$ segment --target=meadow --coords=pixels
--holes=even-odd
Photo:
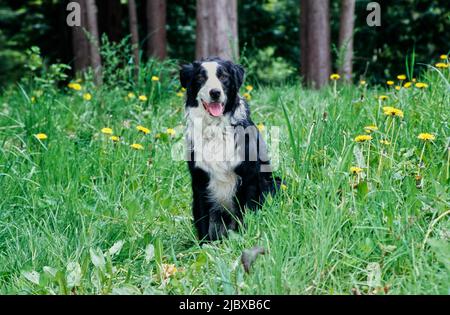
[[[450,294],[449,147],[450,71],[447,60],[436,58],[429,65],[416,66],[416,79],[408,68],[404,77],[385,78],[393,82],[371,82],[369,78],[354,85],[345,85],[336,76],[328,88],[318,91],[303,89],[297,81],[274,87],[247,81],[241,89],[249,100],[254,121],[267,138],[272,127],[281,128],[278,148],[273,157],[279,161],[275,174],[283,178],[285,186],[256,213],[247,213],[243,228],[222,241],[199,246],[192,223],[190,180],[186,162],[172,160],[172,148],[183,141],[184,110],[183,105],[184,91],[179,88],[175,63],[153,63],[142,70],[138,85],[115,81],[112,73],[105,73],[112,81],[97,89],[89,78],[58,87],[48,78],[34,78],[5,90],[0,95],[0,288],[2,294]],[[242,251],[261,246],[266,254],[258,256],[247,274],[241,263]]]

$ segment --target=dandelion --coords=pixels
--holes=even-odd
[[[148,100],[147,96],[143,95],[140,95],[139,98],[140,101],[145,102]]]
[[[44,133],[39,133],[34,135],[35,137],[36,138],[40,140],[45,140],[49,137]]]
[[[135,128],[140,132],[141,132],[145,134],[149,134],[150,133],[150,129],[147,128],[143,126],[139,125]]]
[[[331,74],[330,77],[331,80],[335,81],[340,79],[340,75],[335,73],[333,74]]]
[[[415,84],[416,87],[420,89],[423,89],[428,87],[428,84],[420,82],[419,82]]]
[[[440,59],[443,60],[447,60],[448,58],[448,56],[444,54],[442,54],[441,56],[440,54]]]
[[[116,136],[111,136],[110,139],[111,140],[114,142],[119,142],[120,141],[120,137]]]
[[[380,140],[380,143],[384,145],[389,145],[392,143],[390,141],[386,140],[382,139],[384,140]]]
[[[412,82],[407,82],[402,86],[405,88],[410,88],[412,86]]]
[[[368,135],[359,135],[355,137],[354,141],[359,143],[368,141],[372,140],[372,136]]]
[[[394,81],[390,80],[389,80],[385,83],[390,86],[394,85]]]
[[[72,82],[68,84],[68,87],[74,90],[79,91],[83,88],[82,87],[79,83],[76,83]]]
[[[152,76],[151,79],[151,81],[155,82],[159,81],[159,77],[157,76]]]
[[[367,84],[365,80],[361,80],[359,83],[360,86],[363,86]]]
[[[366,126],[362,129],[364,129],[366,133],[370,133],[374,131],[377,131],[378,129],[378,127],[374,125],[368,125],[370,126]]]
[[[438,68],[445,69],[443,68],[448,68],[449,66],[448,64],[440,62],[441,63],[437,63],[434,65]]]
[[[251,96],[249,93],[244,93],[243,96],[246,100],[250,101],[252,97]]]
[[[280,187],[282,190],[287,190],[287,186],[285,184],[281,184]]]
[[[397,79],[403,81],[404,79],[405,81],[407,77],[405,76],[407,75],[402,74],[400,75],[399,76],[398,74]]]
[[[142,150],[145,148],[140,144],[134,143],[130,145],[131,148],[135,150]]]
[[[111,128],[105,127],[106,128],[102,128],[101,131],[104,135],[105,134],[112,135],[113,134],[113,130]]]
[[[90,101],[92,99],[92,95],[90,93],[86,93],[83,95],[83,99],[87,101]]]
[[[162,264],[162,271],[164,279],[166,279],[172,276],[178,272],[178,271],[175,265],[173,264]]]
[[[354,166],[350,167],[350,173],[355,175],[360,173],[364,170],[362,168]]]
[[[248,85],[244,88],[249,92],[251,92],[253,90],[253,86],[252,85]]]
[[[183,97],[184,95],[184,93],[182,92],[178,92],[175,94],[179,97]]]
[[[135,98],[135,94],[133,92],[129,92],[127,96],[129,99],[134,99]]]
[[[404,117],[404,112],[399,109],[393,107],[389,107],[383,107],[383,111],[385,115],[390,116],[396,116],[402,118]]]
[[[388,96],[386,95],[380,95],[379,98],[379,100],[384,101],[388,99]]]
[[[175,136],[176,132],[175,129],[171,128],[168,128],[166,131],[167,134],[171,136]]]
[[[435,140],[435,136],[433,134],[427,133],[420,133],[417,138],[424,141],[431,141]]]
[[[261,133],[265,128],[265,126],[261,123],[260,122],[257,126],[258,129]]]
[[[400,91],[401,90],[401,86],[397,86],[399,85],[395,86],[395,90]]]

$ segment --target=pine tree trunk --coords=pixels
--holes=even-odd
[[[95,0],[86,0],[87,10],[87,21],[88,29],[90,36],[89,46],[90,48],[90,59],[94,74],[94,77],[96,84],[102,84],[102,70],[101,59],[99,49],[100,45],[99,40],[98,28],[97,19],[97,9],[96,5]]]
[[[98,11],[102,13],[98,15],[98,26],[100,35],[106,33],[109,40],[115,42],[119,42],[123,38],[122,27],[123,16],[122,15],[122,5],[121,0],[101,0],[97,2],[96,0]]]
[[[197,59],[212,56],[217,56],[226,59],[235,60],[239,57],[238,38],[237,0],[197,0],[197,30],[196,55]]]
[[[308,59],[308,44],[307,46],[308,38],[308,34],[307,30],[308,22],[308,0],[300,0],[300,43],[301,51],[300,49],[301,58],[300,63],[301,71],[301,75],[304,83],[306,84],[308,79],[308,66],[309,68]]]
[[[148,32],[147,51],[147,57],[154,57],[161,60],[165,59],[167,57],[167,53],[166,22],[166,0],[147,0],[146,3],[147,32]]]
[[[344,81],[351,82],[352,78],[353,46],[354,18],[355,4],[355,0],[341,0],[340,28],[339,35],[339,47],[340,55],[342,59],[341,62],[339,72]]]
[[[138,27],[138,23],[135,0],[128,0],[129,20],[129,24],[131,36],[131,41],[132,45],[134,62],[135,66],[135,77],[137,80],[139,69],[139,40]]]
[[[307,9],[301,15],[302,21],[301,26],[303,29],[301,32],[303,39],[302,53],[307,55],[302,57],[302,61],[306,66],[306,81],[309,86],[317,89],[322,87],[327,84],[331,71],[330,31],[329,0],[301,0],[306,2],[301,5]]]
[[[86,5],[85,0],[75,0],[78,4],[79,2],[81,10],[81,26],[72,26],[72,42],[74,61],[74,70],[75,74],[79,74],[89,67],[90,63],[89,58],[89,43],[85,31],[87,28],[86,9]]]

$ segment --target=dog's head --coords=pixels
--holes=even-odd
[[[237,100],[239,88],[241,87],[244,77],[244,70],[242,66],[234,64],[233,62],[214,57],[198,61],[182,66],[180,73],[180,80],[182,87],[187,88],[187,97],[186,106],[191,107],[202,106],[209,115],[216,117],[222,116],[228,112],[233,112],[235,108],[239,103]]]

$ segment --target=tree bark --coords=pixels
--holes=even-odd
[[[123,21],[122,12],[122,7],[121,0],[102,0],[95,2],[97,3],[98,11],[102,13],[98,15],[99,34],[101,35],[106,32],[109,40],[115,42],[119,42],[123,38],[122,27],[122,19]]]
[[[138,27],[138,23],[135,0],[128,0],[129,20],[129,24],[131,36],[131,42],[133,51],[133,55],[135,68],[135,77],[137,80],[139,69],[139,40]]]
[[[79,3],[81,10],[81,26],[72,26],[72,43],[74,60],[74,70],[75,74],[79,74],[89,67],[90,63],[89,58],[89,43],[85,33],[86,28],[87,30],[86,11],[86,5],[85,0],[75,0],[75,2]]]
[[[199,59],[211,56],[217,56],[226,59],[235,60],[239,57],[238,38],[238,28],[237,5],[237,0],[197,0],[197,27],[196,58]]]
[[[331,71],[330,31],[329,8],[329,0],[301,0],[307,2],[302,4],[302,7],[307,9],[301,15],[302,21],[301,26],[303,29],[301,32],[303,40],[300,44],[304,45],[301,48],[302,54],[307,54],[300,59],[306,66],[306,82],[310,87],[318,89],[327,84]]]
[[[308,1],[306,0],[300,0],[300,43],[301,51],[300,49],[301,58],[300,63],[301,71],[301,75],[303,79],[303,83],[307,85],[308,75],[308,44],[307,46],[308,38],[308,34],[307,30],[308,24],[308,5],[307,7]]]
[[[167,57],[167,53],[166,16],[166,0],[147,0],[146,3],[147,32],[148,32],[147,51],[147,57],[154,57],[161,60],[165,59]]]
[[[99,49],[100,45],[99,40],[98,28],[97,19],[97,9],[96,5],[95,0],[86,0],[87,10],[87,21],[88,29],[90,36],[89,46],[90,54],[90,59],[94,74],[94,79],[97,84],[102,84],[102,72],[101,59]]]
[[[339,33],[339,54],[341,59],[340,61],[339,72],[344,81],[351,82],[352,78],[353,46],[354,18],[355,4],[355,0],[341,0],[340,28]]]

